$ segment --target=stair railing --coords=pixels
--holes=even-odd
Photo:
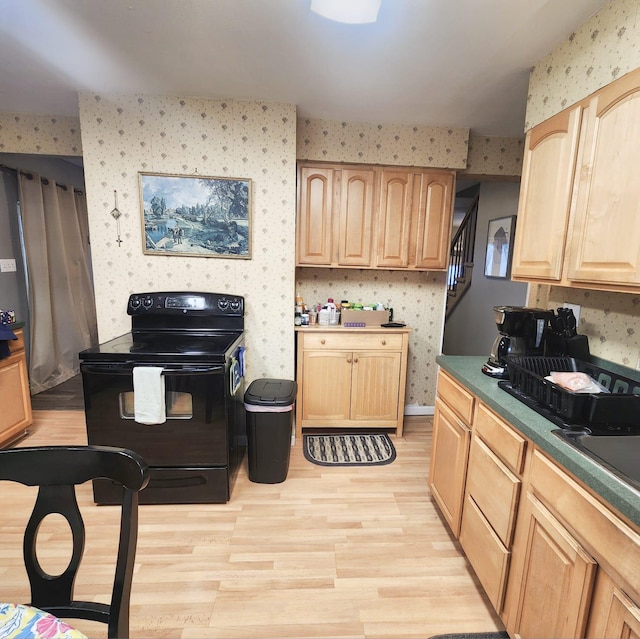
[[[474,253],[479,195],[476,194],[466,213],[451,242],[447,289],[447,300],[446,317],[449,316],[471,284],[474,259]]]

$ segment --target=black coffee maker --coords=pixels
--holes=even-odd
[[[496,323],[499,333],[494,341],[489,359],[483,366],[482,371],[489,376],[504,379],[508,377],[505,360],[505,356],[539,356],[545,354],[545,340],[549,332],[551,320],[554,316],[553,311],[535,308],[508,306],[493,306]]]

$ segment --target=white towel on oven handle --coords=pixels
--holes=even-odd
[[[160,424],[166,422],[165,393],[165,381],[162,367],[145,367],[133,367],[134,407],[134,418],[136,422],[144,424]]]

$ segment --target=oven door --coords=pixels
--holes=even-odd
[[[164,368],[166,413],[166,421],[161,424],[140,424],[134,418],[133,363],[81,362],[81,368],[84,394],[88,443],[92,445],[108,445],[128,448],[141,454],[150,466],[174,467],[193,466],[227,466],[230,446],[227,424],[229,400],[231,391],[224,365],[195,364],[183,365],[153,363]]]

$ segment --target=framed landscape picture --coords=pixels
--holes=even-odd
[[[139,173],[139,185],[143,231],[143,253],[150,255],[175,255],[251,259],[251,179]]]
[[[497,218],[489,221],[488,226],[486,255],[485,260],[485,276],[493,278],[500,278],[504,279],[510,276],[511,263],[513,248],[513,235],[515,231],[515,226],[516,216],[507,216],[509,217]]]

